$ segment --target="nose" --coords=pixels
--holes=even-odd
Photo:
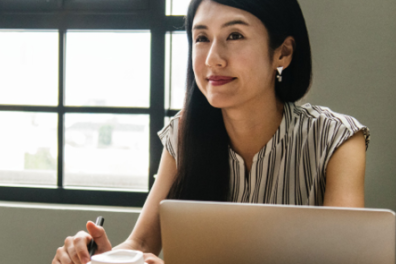
[[[227,64],[225,47],[219,42],[217,41],[213,41],[209,51],[205,62],[206,66],[211,67],[225,67]]]

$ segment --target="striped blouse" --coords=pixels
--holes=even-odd
[[[293,103],[285,103],[283,118],[277,131],[267,144],[254,156],[252,165],[249,175],[245,176],[245,167],[243,159],[230,146],[229,151],[230,179],[232,199],[235,202],[307,205],[323,205],[326,180],[326,167],[334,151],[344,142],[359,131],[363,131],[367,147],[370,140],[370,133],[368,128],[360,123],[353,117],[333,112],[329,108],[307,104],[298,107]],[[171,155],[177,160],[177,144],[178,123],[180,116],[179,114],[171,119],[170,123],[161,130],[158,134],[164,146]]]

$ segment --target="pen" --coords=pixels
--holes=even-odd
[[[94,255],[96,248],[97,250],[97,245],[94,240],[93,238],[88,245],[88,249],[90,256]],[[94,223],[98,226],[103,226],[104,220],[104,218],[102,216],[98,216],[96,220],[96,223]]]

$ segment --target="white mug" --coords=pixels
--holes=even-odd
[[[119,249],[121,250],[114,250],[106,252],[102,254],[92,256],[90,264],[144,264],[144,260],[142,251],[129,250],[125,250]]]

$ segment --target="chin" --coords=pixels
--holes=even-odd
[[[221,108],[221,109],[225,108],[229,108],[235,105],[236,104],[229,99],[230,98],[226,98],[223,96],[209,96],[211,97],[207,98],[208,101],[211,106],[215,108]]]

